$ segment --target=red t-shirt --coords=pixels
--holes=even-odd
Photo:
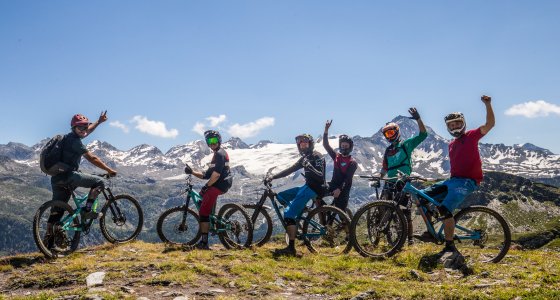
[[[484,136],[479,128],[467,131],[462,136],[451,141],[449,145],[449,153],[451,169],[451,177],[469,178],[475,180],[479,185],[483,178],[482,167],[482,163],[479,152],[478,141]]]

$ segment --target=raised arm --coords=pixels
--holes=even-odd
[[[104,122],[108,119],[107,114],[106,116],[107,112],[106,109],[103,113],[102,111],[97,121],[89,125],[87,131],[88,135],[94,131],[97,127],[100,124]]]
[[[486,108],[486,123],[480,127],[481,132],[484,136],[486,134],[494,127],[495,123],[495,118],[492,106],[491,105],[491,98],[490,96],[482,95],[481,100],[484,104]]]
[[[332,120],[327,120],[325,126],[323,138],[323,146],[329,155],[333,160],[336,158],[336,154],[332,147],[330,145],[328,139],[328,131],[332,123]]]

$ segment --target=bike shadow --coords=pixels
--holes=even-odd
[[[43,263],[51,261],[42,255],[38,254],[36,255],[32,255],[13,257],[7,257],[0,259],[0,266],[5,266],[9,265],[13,267],[15,269],[23,268],[34,265],[38,263]]]

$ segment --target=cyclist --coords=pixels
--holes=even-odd
[[[116,171],[111,168],[104,163],[95,155],[87,150],[82,140],[94,131],[98,125],[106,121],[107,117],[105,110],[100,116],[96,122],[90,123],[87,117],[80,114],[74,115],[71,120],[71,132],[65,135],[63,141],[61,161],[69,166],[70,170],[51,177],[51,184],[53,193],[52,200],[57,200],[68,202],[72,194],[73,189],[77,187],[85,187],[90,189],[86,203],[82,211],[82,218],[87,219],[93,219],[98,217],[97,213],[91,210],[93,202],[104,188],[104,182],[100,177],[79,172],[79,166],[82,156],[95,166],[106,171],[112,176],[116,176]],[[54,239],[53,224],[59,222],[62,217],[63,209],[53,209],[47,222],[47,229],[45,239],[48,248],[54,247],[53,243]]]
[[[390,144],[386,149],[384,153],[382,165],[380,172],[380,177],[384,177],[386,174],[389,178],[396,178],[398,175],[398,170],[410,176],[412,169],[412,165],[411,160],[413,151],[421,142],[425,140],[428,135],[426,128],[416,108],[409,108],[409,113],[411,114],[411,118],[417,121],[419,129],[419,134],[406,140],[402,141],[400,131],[399,125],[395,123],[388,123],[381,129],[384,136]],[[410,195],[405,195],[399,204],[407,207],[403,211],[407,219],[409,231],[408,234],[408,243],[411,244],[413,243],[411,211],[408,205],[410,199]],[[393,200],[395,195],[394,194],[399,188],[395,186],[396,180],[389,179],[384,186],[382,193],[382,199]]]
[[[296,256],[295,241],[297,230],[296,223],[296,219],[301,213],[305,207],[308,201],[324,195],[325,185],[325,160],[321,154],[314,150],[314,144],[313,137],[308,134],[302,134],[295,138],[297,147],[301,157],[295,164],[271,177],[264,180],[269,181],[284,177],[302,168],[304,169],[306,183],[302,186],[289,189],[278,193],[277,197],[286,207],[284,211],[284,219],[287,225],[286,231],[289,238],[289,244],[286,248],[274,250],[274,255]]]
[[[200,221],[199,225],[201,233],[201,239],[194,247],[202,250],[210,250],[208,243],[208,235],[210,224],[210,215],[216,204],[218,196],[227,192],[232,187],[232,177],[229,164],[229,157],[227,153],[221,146],[222,139],[220,133],[214,130],[207,130],[204,134],[206,142],[213,152],[213,156],[209,167],[205,172],[195,171],[187,164],[184,170],[186,174],[191,174],[199,178],[208,180],[199,192],[202,197],[201,205],[199,211]]]
[[[464,201],[465,197],[476,190],[483,178],[482,165],[478,147],[479,140],[489,132],[495,126],[495,119],[491,103],[491,97],[484,95],[480,98],[486,108],[486,123],[478,128],[472,130],[466,131],[466,122],[462,113],[458,112],[448,114],[444,119],[449,133],[455,138],[449,144],[450,172],[451,178],[436,184],[424,190],[425,193],[434,199],[441,200],[442,205],[438,209],[440,213],[444,218],[445,248],[438,254],[443,258],[447,253],[456,254],[460,254],[454,244],[454,229],[455,223],[452,212]]]
[[[357,164],[350,154],[353,149],[353,140],[349,136],[344,134],[339,136],[339,153],[336,153],[329,144],[328,137],[328,131],[332,123],[332,120],[326,122],[323,137],[323,145],[329,155],[334,160],[333,176],[328,185],[328,192],[333,194],[334,200],[334,205],[344,211],[347,209],[352,180],[353,176],[357,168]]]

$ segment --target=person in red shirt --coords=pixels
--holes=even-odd
[[[441,200],[442,205],[437,208],[444,218],[445,248],[439,253],[442,257],[446,252],[459,253],[453,242],[455,223],[452,212],[464,201],[465,197],[477,189],[483,178],[482,165],[478,147],[479,140],[489,132],[495,126],[495,119],[491,103],[491,97],[484,95],[480,98],[486,107],[486,123],[478,128],[466,131],[466,123],[463,114],[459,112],[448,114],[445,118],[448,132],[455,137],[449,144],[449,154],[451,170],[451,178],[442,182],[440,182],[424,190],[425,193],[436,200]]]

